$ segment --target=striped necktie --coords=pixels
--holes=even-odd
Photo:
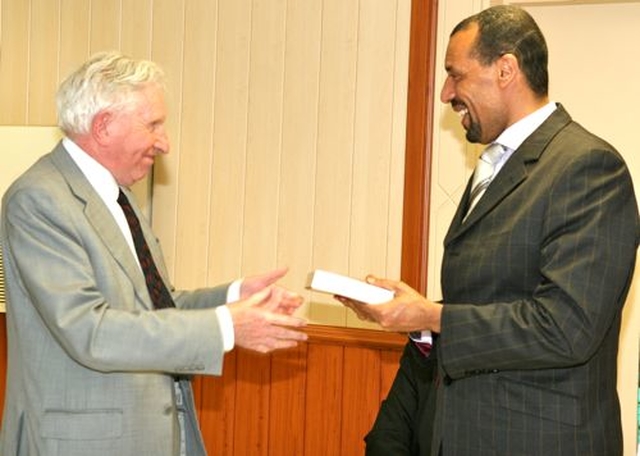
[[[475,206],[493,179],[495,172],[495,166],[500,160],[505,151],[503,146],[497,143],[491,143],[483,152],[479,158],[473,175],[471,191],[469,199],[469,207],[467,211],[467,216]]]
[[[117,202],[121,207],[125,215],[128,224],[130,228],[136,251],[145,280],[154,308],[158,309],[175,307],[173,300],[162,279],[158,271],[149,248],[142,231],[139,220],[125,194],[120,190]]]

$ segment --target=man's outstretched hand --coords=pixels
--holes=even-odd
[[[231,313],[234,326],[235,340],[235,345],[262,353],[267,353],[277,349],[294,347],[301,341],[307,340],[307,334],[296,329],[306,326],[306,320],[291,315],[299,308],[303,301],[301,296],[274,283],[286,274],[287,268],[282,268],[259,275],[245,278],[241,286],[241,300],[227,305]]]

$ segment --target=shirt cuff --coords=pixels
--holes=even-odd
[[[241,284],[242,286],[243,279],[237,279],[228,286],[227,293],[227,298],[226,303],[234,302],[240,300]]]
[[[235,345],[235,337],[232,317],[230,311],[226,305],[216,307],[216,311],[223,340],[223,347],[225,352],[231,351]],[[230,284],[227,290],[226,302],[228,303],[240,300],[240,296],[242,281],[242,279],[238,279]]]
[[[223,342],[223,348],[226,353],[230,351],[234,348],[235,342],[235,338],[234,331],[233,322],[230,311],[226,305],[222,305],[215,308],[222,336]]]
[[[409,333],[409,338],[414,341],[416,342],[425,343],[429,343],[429,344],[433,343],[433,340],[432,335],[430,331],[417,331]]]

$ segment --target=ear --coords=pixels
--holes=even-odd
[[[510,84],[516,77],[520,70],[517,58],[512,54],[508,53],[503,55],[499,58],[497,62],[498,78],[500,85],[504,87]]]
[[[91,125],[91,134],[95,141],[99,144],[103,145],[109,140],[110,134],[110,125],[112,118],[112,114],[107,111],[101,111],[94,116]]]

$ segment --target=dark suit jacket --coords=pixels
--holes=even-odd
[[[97,454],[173,456],[177,454],[178,436],[174,375],[221,373],[224,352],[214,306],[225,303],[227,287],[173,293],[176,306],[190,311],[167,309],[154,312],[141,270],[110,212],[63,147],[59,146],[39,160],[9,188],[3,199],[2,231],[7,298],[8,358],[7,388],[0,446],[0,454],[5,456],[38,455],[89,456]],[[197,426],[190,384],[186,379],[178,382],[186,401],[189,455],[205,455]],[[159,244],[140,214],[144,234],[161,274],[167,276]]]
[[[620,411],[616,388],[616,367],[622,308],[631,282],[639,236],[638,210],[630,176],[622,158],[613,147],[575,123],[561,105],[555,112],[515,151],[467,219],[462,222],[468,201],[468,188],[447,234],[442,269],[443,312],[441,333],[436,347],[439,366],[434,452],[441,442],[444,455],[616,456],[622,454]]]

